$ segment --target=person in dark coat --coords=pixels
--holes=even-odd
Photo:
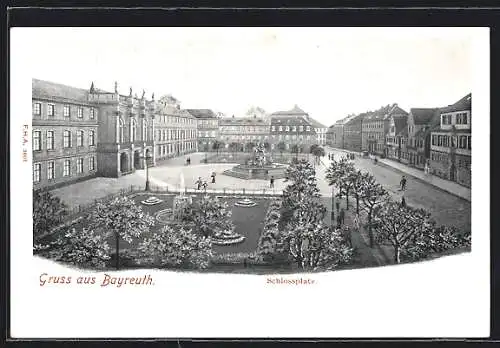
[[[401,202],[401,207],[406,207],[406,203],[405,198],[403,195]]]
[[[337,212],[339,212],[340,207],[340,203],[338,201],[335,203]]]
[[[201,179],[201,177],[199,177],[197,181],[195,183],[197,186],[197,190],[201,190],[202,185],[203,183]]]
[[[339,215],[341,223],[341,225],[343,225],[345,220],[345,210],[342,208],[340,211]]]
[[[206,181],[204,181],[202,185],[204,191],[206,194],[206,192],[208,185]]]
[[[210,182],[215,183],[215,177],[216,175],[214,171],[211,176],[212,180],[212,181]]]
[[[340,215],[337,215],[337,228],[341,228],[341,219]]]
[[[271,176],[270,181],[270,188],[274,188],[274,176]]]
[[[407,181],[405,176],[402,176],[402,178],[400,182],[401,188],[401,190],[405,190],[406,188],[406,183]]]

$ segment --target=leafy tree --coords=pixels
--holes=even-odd
[[[298,144],[293,144],[291,148],[291,152],[296,154],[298,155],[300,149]]]
[[[356,214],[360,215],[359,214],[359,210],[361,197],[363,188],[363,184],[369,174],[370,173],[363,173],[359,170],[354,170],[348,174],[347,178],[349,189],[347,190],[351,192],[354,194],[356,201]]]
[[[282,234],[279,229],[279,223],[281,216],[280,212],[281,202],[277,201],[273,201],[270,205],[265,219],[264,228],[258,242],[257,253],[259,255],[266,261],[273,261],[284,253]]]
[[[388,201],[377,208],[374,220],[373,228],[376,232],[376,238],[379,243],[387,243],[393,247],[394,251],[394,263],[400,263],[401,251],[407,248],[424,236],[433,232],[434,223],[430,218],[430,214],[422,209],[417,209],[406,206],[402,207],[398,202]]]
[[[138,237],[142,234],[149,231],[149,228],[154,225],[154,218],[144,212],[140,206],[136,205],[134,201],[125,196],[123,197],[118,197],[107,202],[98,202],[88,214],[87,219],[90,229],[109,235],[113,236],[115,240],[116,252],[116,268],[119,269],[119,242],[122,239],[128,243],[132,243],[134,237]]]
[[[233,153],[239,151],[240,147],[240,144],[236,142],[231,142],[233,143],[230,143],[229,147],[230,149]]]
[[[337,197],[346,197],[346,208],[349,209],[349,194],[352,188],[352,182],[349,177],[355,172],[354,164],[349,160],[344,157],[339,160],[332,160],[330,166],[326,172],[326,178],[330,186],[335,186],[338,188]]]
[[[271,144],[268,142],[264,142],[264,150],[265,148],[266,152],[269,152],[271,148]]]
[[[374,209],[382,203],[388,200],[388,193],[380,184],[376,182],[375,178],[370,174],[363,177],[362,186],[360,190],[361,195],[361,199],[363,203],[363,209],[367,212],[368,218],[368,229],[369,235],[370,247],[373,247],[374,242],[374,238],[372,228],[372,220]]]
[[[212,146],[213,150],[216,150],[217,154],[218,157],[219,151],[220,149],[224,147],[224,142],[217,140],[214,141]]]
[[[212,253],[212,249],[210,238],[206,238],[198,235],[189,230],[179,226],[172,226],[166,225],[159,231],[144,239],[139,248],[140,252],[144,255],[142,260],[148,264],[162,267],[203,269],[209,266]]]
[[[46,234],[59,225],[64,217],[68,215],[67,206],[63,203],[59,197],[55,196],[48,191],[42,191],[38,190],[33,192],[33,230],[34,246],[40,237]]]
[[[319,159],[324,156],[326,155],[326,153],[323,147],[316,145],[312,150],[312,152],[311,152],[315,158],[316,163],[319,164]]]
[[[445,252],[444,251],[467,247],[471,247],[471,236],[470,232],[464,233],[460,233],[455,226],[445,226],[441,225],[425,231],[425,233],[413,236],[411,240],[405,248],[401,252],[401,257],[403,260],[416,261],[426,258],[433,254]]]
[[[217,198],[206,195],[200,199],[186,206],[182,214],[182,221],[193,226],[193,231],[198,234],[205,237],[210,237],[225,231],[231,231],[235,228],[232,222],[232,212],[227,203],[222,201]]]
[[[277,145],[277,147],[280,152],[281,156],[283,156],[283,153],[286,149],[286,144],[283,142],[279,142]]]
[[[340,230],[336,230],[321,223],[312,223],[306,220],[299,219],[288,224],[283,234],[285,249],[300,269],[316,269],[320,267],[330,269],[334,268],[341,264],[349,263],[353,257],[353,251],[346,241]]]
[[[107,236],[100,233],[96,233],[92,230],[87,229],[77,230],[73,228],[67,231],[64,235],[59,237],[51,246],[48,257],[56,261],[67,262],[78,266],[104,268],[107,262],[110,258],[109,254],[110,250],[109,246],[106,240]]]

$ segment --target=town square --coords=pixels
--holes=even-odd
[[[386,57],[392,64],[365,62],[350,44],[338,43],[338,49],[314,56],[321,68],[312,71],[337,79],[334,96],[326,87],[315,90],[308,73],[297,56],[285,56],[272,48],[256,49],[251,42],[237,50],[212,38],[221,51],[210,51],[205,59],[192,53],[206,44],[190,38],[192,47],[179,40],[174,44],[190,58],[181,75],[166,69],[168,78],[155,77],[153,71],[144,76],[135,70],[122,69],[123,79],[113,78],[99,62],[100,74],[76,77],[44,74],[32,78],[32,104],[33,254],[69,266],[93,270],[156,269],[183,271],[261,274],[344,270],[424,261],[471,251],[471,136],[472,92],[467,75],[452,89],[446,81],[448,76],[438,68],[456,50],[452,44],[429,48],[441,63],[428,63],[423,71],[397,70],[411,83],[427,86],[421,75],[436,76],[437,83],[426,93],[385,84],[387,91],[374,91],[385,75],[406,65],[396,57]],[[346,76],[339,67],[327,68],[330,57],[346,64],[355,56],[358,65]],[[258,79],[245,62],[258,62],[281,90],[274,89],[261,72]],[[226,71],[219,67],[217,84],[209,63],[227,56],[233,57]],[[283,52],[295,52],[293,42],[282,37]],[[401,42],[401,49],[414,54],[412,45]],[[179,62],[167,54],[169,46],[157,56]],[[370,90],[357,91],[359,84],[371,84]],[[293,76],[302,82],[289,86]],[[419,65],[416,58],[409,66]],[[159,72],[163,61],[157,60]]]

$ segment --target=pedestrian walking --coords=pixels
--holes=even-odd
[[[337,202],[335,202],[335,204],[337,212],[338,213],[340,208],[340,204],[337,200]]]
[[[216,183],[215,179],[216,175],[216,174],[214,171],[211,175],[212,181],[211,179],[211,183]]]
[[[339,216],[341,221],[341,225],[343,225],[345,220],[345,210],[342,208],[340,211]]]
[[[402,208],[406,207],[406,203],[405,198],[406,197],[402,196],[401,205],[401,207],[404,207]]]
[[[197,186],[197,190],[201,190],[202,185],[202,181],[200,176],[197,181],[195,183]]]
[[[204,192],[206,193],[207,188],[208,186],[207,181],[204,181],[202,185]]]
[[[274,176],[271,176],[270,181],[270,188],[274,188]]]
[[[341,227],[341,219],[340,215],[337,215],[337,228],[340,229]]]
[[[401,181],[400,180],[401,190],[403,190],[404,191],[406,187],[406,183],[407,181],[405,176],[403,174]]]

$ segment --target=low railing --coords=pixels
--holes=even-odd
[[[150,193],[165,193],[180,194],[181,192],[185,194],[198,194],[203,193],[212,194],[235,195],[273,196],[280,196],[283,194],[283,190],[271,188],[253,189],[243,188],[239,189],[233,188],[215,188],[199,189],[186,187],[183,189],[173,189],[166,186],[150,186]]]

